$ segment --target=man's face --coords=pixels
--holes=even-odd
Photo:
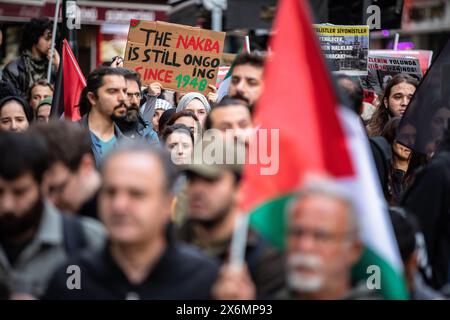
[[[216,108],[212,110],[210,115],[212,128],[220,130],[224,135],[224,137],[227,137],[227,131],[232,133],[232,137],[234,140],[239,141],[248,145],[250,135],[252,131],[252,121],[249,109],[245,106],[241,105],[231,105],[224,107]]]
[[[97,90],[97,98],[91,91],[87,94],[93,109],[94,108],[106,117],[113,120],[126,118],[127,108],[125,103],[127,100],[127,85],[124,77],[119,75],[108,75],[103,77],[103,85]]]
[[[39,85],[35,85],[31,91],[30,104],[33,109],[33,111],[35,111],[40,102],[45,98],[50,97],[54,94],[50,87],[46,86]]]
[[[67,212],[74,212],[78,211],[82,204],[83,200],[80,196],[82,187],[83,187],[81,174],[78,172],[73,172],[61,162],[57,162],[49,168],[45,175],[44,193],[45,193],[47,199],[60,209]]]
[[[306,196],[295,203],[289,222],[289,230],[287,242],[288,248],[288,283],[296,292],[309,293],[321,292],[330,288],[336,279],[347,277],[351,267],[359,255],[360,251],[359,244],[355,238],[355,231],[350,221],[349,208],[348,204],[341,200],[328,196],[316,194]]]
[[[239,99],[250,105],[254,105],[262,94],[264,88],[263,77],[263,68],[261,68],[246,64],[247,65],[240,65],[234,68],[233,70],[231,82],[229,89],[229,97]]]
[[[52,35],[51,31],[47,29],[44,33],[39,39],[37,43],[37,44],[34,45],[34,47],[39,54],[40,54],[42,58],[47,57],[48,53],[51,48],[51,43]]]
[[[164,234],[164,227],[170,218],[170,214],[172,198],[170,194],[165,188],[165,178],[161,163],[155,156],[141,152],[130,152],[115,155],[106,162],[103,171],[103,183],[99,197],[99,215],[109,233],[111,242],[127,244],[145,243]]]
[[[384,102],[386,106],[388,106],[389,110],[393,116],[397,117],[398,116],[403,116],[404,113],[416,89],[414,85],[406,83],[407,82],[403,82],[393,86],[390,93],[389,98],[384,98]]]
[[[6,239],[22,234],[31,228],[38,226],[42,214],[43,206],[40,193],[39,185],[36,181],[31,173],[27,173],[11,181],[6,180],[0,177],[0,236]]]
[[[129,123],[136,123],[138,120],[140,109],[141,92],[137,82],[136,81],[128,80],[127,83],[128,88],[127,89],[127,102],[126,100],[127,111],[125,120]]]
[[[36,120],[39,122],[44,122],[48,123],[49,122],[51,110],[51,106],[46,104],[47,105],[42,105],[38,110],[36,114]]]
[[[230,211],[235,204],[236,198],[236,187],[234,174],[228,171],[224,171],[221,176],[217,179],[212,180],[204,178],[192,173],[188,174],[188,185],[187,190],[189,219],[205,226],[213,226],[222,221]]]

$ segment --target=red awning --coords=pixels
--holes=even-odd
[[[167,21],[167,12],[172,8],[168,5],[162,4],[134,3],[110,1],[88,1],[77,1],[77,4],[80,9],[81,20],[81,24],[86,24],[97,25],[106,23],[111,24],[129,24],[130,19],[154,20]],[[54,15],[56,0],[0,0],[0,22],[10,21],[19,22],[23,22],[28,21],[32,18],[45,17],[52,19]]]

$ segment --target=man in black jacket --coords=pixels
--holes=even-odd
[[[79,282],[74,278],[73,288],[68,288],[67,283],[71,280],[66,272],[67,265],[55,273],[45,297],[49,299],[208,299],[218,271],[216,264],[194,248],[177,242],[170,237],[170,231],[166,227],[169,221],[172,201],[171,191],[174,175],[170,160],[160,149],[150,147],[143,142],[133,142],[117,147],[106,159],[102,168],[103,184],[99,196],[99,215],[109,234],[108,245],[98,252],[90,252],[70,261],[68,265],[79,266]]]
[[[16,89],[20,91],[21,96],[25,98],[32,84],[41,79],[46,79],[47,75],[51,45],[52,33],[51,34],[52,26],[50,19],[44,18],[39,19],[33,19],[25,25],[23,32],[20,50],[21,54],[19,58],[6,65],[3,71],[2,79],[11,83]],[[52,76],[51,83],[55,78],[57,69],[59,68],[60,58],[58,53],[55,49],[52,59]]]

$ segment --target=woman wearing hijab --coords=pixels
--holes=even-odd
[[[203,129],[207,114],[211,111],[211,107],[205,96],[199,93],[192,92],[184,95],[181,99],[176,109],[177,113],[184,110],[191,110],[196,116],[200,122],[202,129]]]
[[[26,101],[19,97],[13,96],[9,96],[0,100],[0,131],[10,131],[21,132],[26,130],[29,126],[33,119],[33,113],[30,107]]]

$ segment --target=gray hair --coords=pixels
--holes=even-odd
[[[357,213],[353,201],[354,197],[349,189],[329,178],[322,178],[318,179],[312,179],[306,182],[302,190],[297,193],[294,199],[289,202],[286,207],[287,221],[288,225],[292,218],[295,204],[308,196],[315,195],[320,195],[336,199],[342,201],[348,205],[349,224],[350,230],[359,236],[360,225]]]
[[[123,138],[119,140],[115,148],[109,153],[105,157],[101,165],[100,169],[101,173],[109,160],[120,154],[129,153],[145,153],[154,156],[158,159],[161,164],[164,176],[163,180],[164,182],[164,187],[167,192],[171,191],[174,185],[178,173],[177,169],[171,160],[169,152],[162,148],[158,146],[154,146],[150,145],[143,139],[133,139]]]

